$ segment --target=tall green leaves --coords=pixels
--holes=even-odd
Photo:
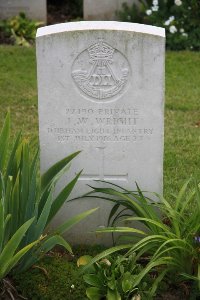
[[[17,228],[16,232],[12,235],[9,235],[8,225],[11,219],[11,214],[6,214],[5,210],[6,198],[6,192],[3,177],[1,172],[1,177],[0,179],[1,183],[1,187],[0,210],[0,280],[8,274],[8,273],[31,248],[40,241],[36,240],[34,242],[27,245],[19,250],[19,246],[25,234],[30,227],[34,219],[33,218],[24,223],[21,227]]]
[[[183,277],[198,281],[200,286],[200,194],[200,189],[196,180],[189,179],[183,186],[178,194],[173,200],[169,201],[162,197],[156,194],[158,198],[157,202],[151,200],[144,195],[138,186],[135,192],[129,191],[119,186],[109,183],[105,183],[109,186],[102,188],[92,187],[92,192],[88,193],[86,197],[95,197],[114,202],[114,207],[111,211],[109,219],[109,223],[112,227],[97,230],[97,232],[113,232],[124,233],[121,238],[128,235],[128,242],[132,243],[125,257],[136,251],[138,258],[145,254],[151,258],[146,268],[150,270],[153,266],[166,265],[166,271],[178,274],[179,278]],[[131,222],[133,228],[116,226],[120,221]],[[141,223],[144,233],[137,230]],[[138,233],[137,238],[130,233],[134,231]],[[115,248],[111,248],[110,253],[115,252]],[[95,257],[92,262],[98,261],[98,257]],[[193,182],[193,189],[191,187]]]
[[[0,252],[0,279],[2,279],[18,262],[25,253],[31,249],[38,241],[36,241],[28,245],[20,250],[16,252],[17,249],[22,239],[33,221],[33,219],[31,219],[25,223],[20,227],[3,248],[2,252]]]
[[[67,200],[77,181],[81,172],[74,177],[59,193],[54,199],[54,191],[57,182],[61,177],[70,168],[70,163],[80,152],[80,150],[64,158],[52,166],[41,177],[39,173],[38,150],[34,156],[30,152],[28,141],[22,139],[20,132],[12,145],[9,145],[10,125],[10,116],[8,113],[0,137],[0,256],[4,257],[4,253],[5,249],[9,250],[8,245],[12,244],[16,245],[10,253],[9,261],[6,266],[0,259],[2,271],[4,269],[4,275],[12,268],[14,263],[20,262],[18,269],[23,270],[29,267],[39,258],[41,253],[48,251],[57,244],[64,246],[67,250],[71,251],[71,247],[60,235],[87,216],[92,213],[95,209],[83,213],[68,220],[58,228],[57,232],[42,236],[45,229],[51,221],[63,204]]]
[[[10,120],[9,114],[8,114],[4,123],[4,125],[1,132],[0,137],[0,147],[1,151],[0,160],[0,169],[1,171],[4,167],[6,161],[7,147],[8,149],[9,136]]]

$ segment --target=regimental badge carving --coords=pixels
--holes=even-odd
[[[83,93],[91,98],[101,100],[101,101],[112,98],[117,95],[123,92],[128,81],[130,74],[130,67],[128,62],[124,55],[119,51],[108,44],[102,40],[100,40],[95,44],[91,45],[90,47],[79,54],[75,60],[72,66],[72,76],[75,82],[78,87]]]

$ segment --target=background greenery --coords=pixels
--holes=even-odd
[[[196,174],[200,179],[200,171],[199,167],[200,161],[200,86],[200,52],[186,52],[166,52],[166,94],[165,117],[165,142],[164,165],[164,192],[165,196],[169,197],[171,193],[176,193],[184,182],[191,174]],[[38,125],[37,102],[36,65],[35,48],[25,48],[9,46],[0,46],[0,125],[2,125],[6,111],[10,108],[11,112],[12,126],[12,132],[16,133],[21,127],[27,139],[31,139],[33,149],[38,143]]]
[[[192,50],[200,50],[200,1],[198,0],[139,0],[140,5],[136,5],[133,0],[131,5],[129,6],[125,3],[123,3],[121,10],[116,13],[121,21],[130,22],[140,23],[163,27],[166,29],[166,45],[168,49],[175,50],[187,49]]]

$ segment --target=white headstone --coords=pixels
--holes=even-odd
[[[67,155],[78,150],[83,151],[73,162],[69,172],[59,185],[63,185],[71,179],[83,168],[83,172],[73,193],[73,197],[81,195],[90,190],[87,184],[94,185],[93,180],[99,179],[113,182],[129,189],[135,189],[135,180],[143,190],[162,192],[163,164],[163,118],[164,84],[165,32],[163,28],[131,23],[109,22],[73,22],[75,23],[62,24],[39,28],[37,35],[37,58],[38,78],[40,145],[41,149],[41,166],[42,172],[53,164]],[[55,219],[54,225],[74,215],[90,208],[101,207],[98,211],[66,235],[68,239],[74,243],[111,243],[110,236],[97,236],[88,232],[107,224],[107,218],[112,204],[105,201],[93,199],[83,199],[65,204]]]
[[[42,21],[46,24],[47,14],[47,7],[46,0],[0,0],[0,19],[6,19],[17,15],[21,12],[24,12],[28,18],[35,20]]]
[[[116,20],[117,18],[116,12],[120,10],[122,10],[122,3],[127,3],[130,7],[134,3],[139,6],[139,0],[84,0],[83,7],[84,16],[84,20],[108,20],[106,21],[112,20]]]

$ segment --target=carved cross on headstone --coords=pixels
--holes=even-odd
[[[104,161],[105,156],[104,152],[105,146],[98,146],[100,147],[96,147],[100,155],[99,173],[98,171],[99,174],[82,174],[79,178],[79,180],[100,180],[123,181],[127,181],[128,179],[128,174],[105,174],[105,159]]]

